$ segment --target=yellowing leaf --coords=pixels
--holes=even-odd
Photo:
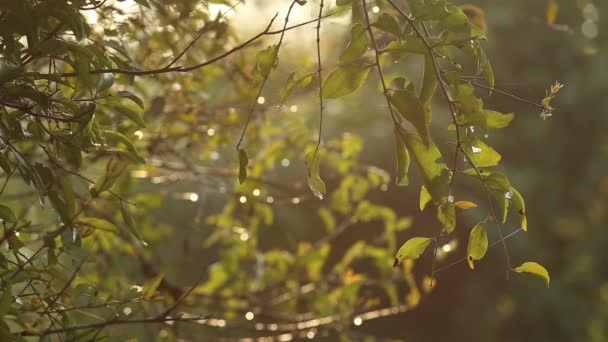
[[[525,262],[520,266],[514,269],[515,272],[522,273],[530,273],[540,277],[544,279],[547,285],[547,287],[549,287],[550,281],[550,277],[548,272],[544,267],[539,264],[535,262]]]
[[[547,23],[551,25],[555,24],[559,11],[559,6],[556,1],[551,0],[553,1],[550,1],[547,7],[546,16]]]
[[[462,209],[468,209],[477,207],[477,204],[467,201],[456,201],[454,204],[454,206],[459,208]]]
[[[425,250],[432,241],[434,239],[419,237],[415,237],[405,242],[397,252],[395,261],[392,267],[397,267],[406,259],[417,259]]]
[[[473,228],[470,233],[469,241],[467,251],[467,258],[468,264],[471,269],[474,269],[474,260],[481,260],[484,256],[487,250],[488,246],[488,242],[486,229],[484,225],[480,223]]]
[[[511,187],[510,190],[511,196],[510,200],[511,200],[512,207],[515,211],[520,217],[520,226],[523,231],[527,231],[527,221],[525,203],[522,195],[515,188]]]
[[[420,210],[423,211],[426,206],[431,199],[431,196],[425,186],[424,185],[421,187],[420,196]]]

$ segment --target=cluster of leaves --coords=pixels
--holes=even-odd
[[[508,261],[509,257],[501,227],[512,212],[520,230],[528,229],[523,197],[496,168],[501,157],[484,138],[488,131],[506,127],[515,116],[485,109],[477,82],[485,78],[488,90],[495,88],[491,63],[480,45],[485,33],[459,8],[441,0],[410,1],[411,16],[390,0],[372,22],[365,1],[337,1],[338,6],[364,9],[363,16],[354,18],[350,39],[335,68],[323,79],[320,57],[317,70],[294,70],[278,94],[280,110],[257,110],[260,94],[273,71],[279,68],[279,51],[290,13],[297,1],[291,4],[279,42],[259,52],[254,62],[242,57],[235,67],[213,65],[269,33],[270,28],[223,54],[224,46],[236,42],[232,27],[195,1],[136,1],[144,14],[114,23],[125,10],[101,0],[2,2],[0,21],[0,148],[0,166],[4,172],[0,213],[3,226],[0,260],[0,337],[7,340],[32,336],[95,340],[107,326],[149,322],[192,321],[207,329],[222,329],[230,319],[242,323],[243,311],[265,318],[262,322],[234,330],[237,335],[289,333],[308,337],[333,331],[346,332],[351,324],[408,310],[419,302],[435,274],[419,282],[412,276],[412,261],[457,229],[457,211],[478,207],[453,193],[456,178],[474,178],[488,196],[488,215],[471,229],[467,259],[470,266],[482,259],[489,245],[486,227],[495,224]],[[282,106],[292,96],[314,87],[312,80],[318,78],[320,103],[350,95],[366,83],[372,69],[378,72],[394,128],[397,156],[396,185],[407,185],[411,157],[422,175],[420,210],[433,203],[441,229],[435,237],[415,237],[398,248],[396,233],[409,228],[410,220],[371,200],[370,195],[389,186],[388,172],[359,162],[363,141],[350,133],[314,143],[308,123]],[[200,189],[215,211],[195,215],[195,224],[213,228],[196,236],[215,255],[197,281],[185,290],[159,269],[146,246],[159,246],[170,235],[194,241],[193,233],[171,230],[175,222],[154,218],[165,209],[160,187],[182,181]],[[295,207],[304,202],[312,203],[325,230],[316,242],[290,242],[287,248],[261,248],[266,228],[276,226],[276,207]],[[457,137],[447,159],[431,137],[432,103],[438,92],[448,104],[435,112],[452,117],[447,132]],[[383,226],[371,239],[354,243],[344,255],[332,258],[330,244],[353,226],[365,223]],[[324,202],[314,202],[297,177],[282,183],[274,181],[282,175],[277,165],[289,159],[307,163],[308,187]],[[388,81],[384,75],[388,68],[415,54],[424,60],[423,75],[399,75]],[[219,159],[218,151],[229,153],[242,126],[251,157],[238,145],[238,172],[233,158]],[[542,266],[529,262],[513,269],[507,260],[508,269],[550,278]],[[300,316],[296,323],[278,324],[271,320],[275,315]],[[180,33],[193,38],[182,50],[174,47]],[[231,79],[232,96],[213,89]],[[541,105],[546,109],[561,86],[555,85]],[[83,13],[96,11],[99,23],[91,27]],[[115,265],[127,260],[135,279]],[[139,34],[132,28],[172,27]],[[189,306],[190,314],[172,315],[178,307]],[[390,265],[397,249],[395,265],[403,264],[403,275]],[[188,192],[187,199],[203,202],[198,193]],[[327,187],[321,173],[338,186]],[[204,34],[213,34],[215,39],[199,40]],[[150,51],[169,51],[170,58]],[[142,67],[141,60],[158,68]],[[242,110],[243,101],[255,104]],[[252,63],[252,72],[242,71]]]

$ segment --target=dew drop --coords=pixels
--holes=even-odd
[[[474,146],[470,147],[472,148],[472,152],[475,154],[479,153],[483,150],[482,149]]]
[[[511,199],[513,195],[513,192],[509,191],[505,193],[505,196],[507,199]]]

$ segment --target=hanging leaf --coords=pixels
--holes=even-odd
[[[514,269],[515,272],[522,273],[529,273],[537,276],[543,278],[548,288],[550,284],[550,277],[548,271],[544,267],[539,264],[535,262],[525,262],[520,266]]]
[[[277,55],[279,46],[277,45],[271,45],[266,48],[258,53],[256,57],[256,63],[252,71],[252,76],[258,83],[263,81],[269,74],[278,64],[279,60]]]
[[[245,182],[247,178],[247,166],[249,161],[248,156],[245,150],[241,148],[240,147],[238,151],[239,157],[239,175],[238,177],[241,184]]]
[[[98,93],[102,92],[110,88],[111,88],[115,81],[115,76],[111,73],[102,73],[97,84],[97,88],[96,88]]]
[[[310,188],[314,195],[320,199],[322,199],[326,191],[326,187],[324,181],[320,178],[319,171],[319,155],[320,153],[318,149],[315,149],[315,151],[311,152],[307,158],[308,176],[308,184]]]
[[[419,203],[420,209],[422,212],[426,206],[431,200],[431,196],[425,186],[424,185],[421,187]]]
[[[510,191],[511,195],[510,199],[512,206],[515,211],[520,217],[520,226],[523,231],[527,231],[527,221],[525,204],[522,194],[514,188],[510,186]]]
[[[485,167],[494,166],[498,164],[501,159],[501,155],[492,148],[477,138],[471,136],[467,136],[462,142],[464,150],[475,166],[480,167]]]
[[[309,73],[302,71],[296,71],[291,73],[290,73],[288,77],[287,84],[279,90],[279,94],[281,103],[282,106],[285,101],[291,94],[296,88],[303,88],[307,86],[312,81],[314,74]]]
[[[469,241],[467,251],[467,258],[468,264],[471,269],[474,269],[474,260],[481,260],[484,256],[487,250],[488,246],[488,242],[486,229],[484,225],[481,223],[472,228],[470,234]]]
[[[485,111],[486,119],[486,124],[487,128],[502,128],[506,127],[510,124],[514,117],[514,113],[503,114],[495,111],[487,110]]]
[[[123,219],[127,227],[130,231],[142,244],[147,246],[147,244],[143,239],[137,227],[133,218],[125,205],[121,202],[121,211]]]
[[[14,223],[17,221],[16,216],[12,210],[8,207],[4,205],[0,204],[0,218],[3,222],[8,223]]]
[[[142,109],[144,109],[144,104],[142,99],[134,94],[128,91],[118,91],[114,96],[125,98],[130,100],[136,104]]]
[[[456,226],[456,213],[454,204],[447,202],[437,207],[437,217],[443,228],[448,233],[453,232]]]
[[[455,207],[462,209],[468,209],[477,207],[477,204],[467,201],[456,201],[454,204]]]
[[[407,149],[400,132],[396,128],[395,131],[396,150],[397,156],[397,169],[396,184],[402,186],[409,185],[409,180],[407,176],[410,164],[410,157]]]
[[[152,279],[148,281],[142,286],[143,298],[147,300],[153,298],[155,295],[159,286],[164,278],[164,273],[160,273]]]
[[[415,133],[406,133],[402,135],[409,150],[413,155],[414,159],[420,170],[423,178],[426,189],[437,206],[447,201],[449,190],[450,172],[445,164],[439,160],[443,157],[436,146],[430,141],[428,145],[424,143],[419,134]]]
[[[371,65],[347,64],[336,69],[327,77],[322,86],[322,94],[325,99],[336,99],[348,95],[352,93],[361,87],[367,78]]]
[[[359,58],[366,52],[369,47],[370,43],[370,39],[366,31],[366,29],[361,23],[357,23],[352,26],[351,31],[351,38],[345,50],[339,59],[340,63],[348,63],[353,61]]]
[[[422,104],[427,104],[432,98],[435,92],[437,84],[437,78],[436,71],[434,65],[433,58],[429,53],[425,54],[424,69],[424,74],[419,99]]]
[[[107,107],[119,114],[122,114],[135,123],[142,128],[148,127],[145,122],[138,112],[122,104],[118,103],[107,102],[102,105]]]
[[[389,91],[389,98],[391,102],[402,116],[414,126],[427,145],[429,142],[428,124],[425,111],[423,105],[414,92],[404,89],[393,91]]]
[[[376,22],[372,24],[375,28],[376,27],[381,30],[392,34],[397,37],[400,37],[402,30],[400,26],[395,17],[387,13],[382,13],[379,17]]]
[[[393,267],[397,267],[406,259],[418,259],[428,246],[428,245],[434,240],[430,238],[416,237],[405,242],[398,251],[394,262]]]

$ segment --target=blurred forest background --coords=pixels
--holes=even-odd
[[[124,320],[155,316],[169,308],[185,318],[202,316],[192,322],[117,324],[66,337],[46,336],[47,340],[171,341],[250,341],[266,336],[268,341],[314,340],[327,341],[608,341],[608,118],[604,112],[608,106],[608,2],[599,0],[467,1],[484,11],[488,39],[482,43],[492,64],[497,88],[537,103],[555,80],[565,85],[553,105],[558,109],[545,121],[539,115],[540,109],[499,94],[482,94],[487,108],[516,115],[509,128],[489,132],[488,140],[503,157],[498,170],[505,173],[526,199],[529,231],[516,233],[507,238],[514,265],[530,259],[541,262],[552,275],[549,289],[536,278],[512,273],[506,280],[503,248],[496,244],[472,272],[465,262],[452,263],[465,256],[469,229],[479,218],[473,209],[458,213],[458,226],[454,235],[441,241],[436,264],[430,251],[414,262],[392,269],[393,258],[400,244],[413,236],[433,236],[439,228],[434,211],[419,209],[420,176],[412,167],[409,187],[397,187],[394,182],[395,158],[392,126],[376,75],[354,94],[325,103],[321,173],[329,190],[321,201],[308,190],[304,152],[314,148],[319,120],[316,79],[295,91],[281,104],[289,74],[299,70],[316,71],[315,22],[287,32],[279,54],[280,62],[256,101],[255,55],[280,37],[276,34],[265,36],[248,47],[201,70],[138,77],[117,76],[115,89],[131,91],[143,99],[146,128],[129,123],[108,124],[130,138],[146,164],[130,164],[111,189],[125,201],[106,193],[91,206],[87,198],[89,183],[72,175],[65,176],[74,186],[78,205],[87,215],[79,221],[83,248],[89,256],[57,255],[68,271],[49,283],[58,291],[68,283],[66,307],[90,306],[95,308],[72,311],[58,320],[75,324],[89,324],[118,317]],[[211,28],[180,60],[178,65],[197,65],[262,31],[276,12],[280,12],[272,28],[279,31],[290,1],[211,1],[209,6],[198,6],[201,1],[149,1],[152,10],[132,1],[107,2],[115,9],[90,11],[84,15],[93,28],[92,36],[120,42],[134,65],[163,66],[199,32]],[[26,244],[21,253],[31,256],[38,247],[37,231],[55,215],[40,207],[30,186],[10,181],[0,199],[27,222],[19,235]],[[326,76],[348,43],[352,11],[326,0],[327,11],[344,11],[323,21],[321,47]],[[253,101],[258,103],[244,141],[249,155],[248,182],[238,184],[236,144]],[[449,146],[453,136],[445,130],[451,121],[440,96],[434,99],[433,133],[439,146]],[[402,72],[415,78],[423,60],[409,55],[387,69],[388,77]],[[84,157],[81,174],[98,180],[107,170],[104,156]],[[315,19],[319,2],[310,0],[304,5],[295,4],[290,25]],[[456,199],[484,203],[486,194],[465,181],[456,185]],[[119,232],[135,224],[145,243]],[[380,1],[377,10],[370,0],[370,15],[392,10]],[[431,269],[439,269],[431,289]],[[2,252],[8,257],[8,245],[3,237]],[[10,305],[39,305],[22,300]],[[40,264],[48,265],[50,256],[43,255]],[[490,230],[490,243],[497,240],[496,232]],[[18,324],[8,324],[13,331],[22,331]],[[506,224],[506,234],[518,227]],[[125,218],[124,207],[134,216]],[[200,22],[214,23],[201,29]]]

